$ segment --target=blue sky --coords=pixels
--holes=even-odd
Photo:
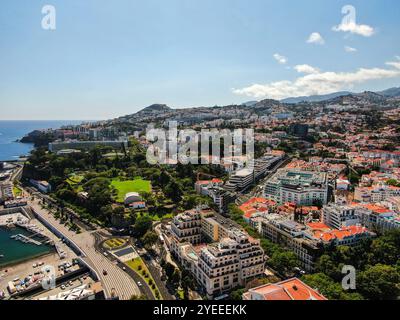
[[[149,0],[143,1],[129,0],[45,0],[2,0],[0,6],[0,119],[105,119],[132,113],[153,103],[165,103],[172,107],[223,105],[267,98],[283,98],[287,96],[320,93],[339,90],[379,90],[400,85],[400,37],[400,2],[396,0],[343,1],[307,0],[300,1],[286,0],[273,1],[261,0]],[[56,8],[56,30],[50,31],[41,29],[42,7],[48,3]],[[342,6],[352,4],[356,10],[356,23],[351,32],[340,27],[343,17]],[[311,33],[317,33],[323,38],[323,42],[306,43]]]

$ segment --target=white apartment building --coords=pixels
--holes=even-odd
[[[209,189],[221,187],[223,185],[223,181],[220,179],[213,179],[211,180],[200,180],[195,183],[195,187],[196,193],[200,194],[201,195],[209,196]]]
[[[306,271],[311,272],[314,270],[316,260],[319,255],[319,248],[317,242],[312,237],[307,235],[307,229],[305,225],[298,223],[278,214],[270,214],[263,217],[261,221],[260,228],[261,234],[268,239],[275,243],[279,243],[284,246],[292,250],[297,256],[302,266]]]
[[[222,239],[221,241],[208,246],[202,249],[199,258],[197,273],[198,282],[204,286],[206,293],[209,298],[219,296],[240,285],[245,285],[247,281],[263,274],[264,270],[264,253],[258,241],[250,240],[248,235],[237,229],[230,231],[230,237]]]
[[[356,187],[354,194],[354,200],[365,203],[372,202],[374,203],[383,201],[388,198],[393,197],[400,196],[400,187],[390,186],[383,183],[379,183],[370,187]]]
[[[323,207],[322,211],[323,217],[323,222],[330,227],[336,229],[340,229],[344,227],[360,224],[360,209],[353,206],[342,205],[338,204],[330,204]]]
[[[361,224],[373,230],[377,230],[378,231],[383,232],[395,229],[400,228],[400,215],[392,210],[377,206],[373,205],[365,205],[363,209],[359,211]]]
[[[228,182],[225,186],[225,189],[231,192],[240,191],[242,191],[250,187],[251,185],[254,181],[254,170],[250,169],[242,169],[233,174],[230,178]]]
[[[372,204],[361,204],[356,206],[352,206],[336,204],[331,204],[324,207],[322,211],[323,213],[323,222],[328,226],[339,230],[348,227],[361,225],[369,229],[383,232],[398,228],[400,228],[400,216],[394,211],[378,205]]]
[[[171,224],[171,233],[173,237],[174,241],[171,242],[171,252],[178,254],[178,244],[183,243],[200,244],[202,239],[201,230],[201,216],[199,210],[195,209],[196,210],[191,210],[175,216]]]
[[[328,180],[327,173],[323,172],[316,172],[288,169],[280,169],[267,181],[264,192],[266,198],[276,201],[277,203],[284,204],[289,202],[297,205],[306,206],[314,205],[317,202],[321,202],[322,204],[326,204],[328,199]]]
[[[251,160],[250,159],[248,167],[237,171],[233,174],[231,176],[228,182],[225,186],[225,189],[232,192],[245,190],[250,187],[253,182],[257,181],[266,175],[271,168],[283,159],[283,155],[276,156],[274,155],[266,155],[260,158]]]
[[[220,216],[214,215],[212,211],[208,210],[200,210],[196,209],[179,215],[174,218],[171,227],[171,233],[172,237],[171,241],[167,241],[170,245],[171,252],[176,256],[183,267],[191,272],[199,284],[201,284],[208,298],[217,297],[240,285],[246,284],[249,280],[262,275],[264,271],[264,253],[258,240],[253,240],[245,233],[237,228],[228,220]],[[197,253],[193,246],[200,244],[202,235],[213,243],[204,247]]]

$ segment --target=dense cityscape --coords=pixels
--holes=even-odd
[[[110,120],[32,131],[20,141],[34,143],[35,148],[27,158],[2,163],[0,175],[0,226],[6,232],[10,246],[22,246],[21,255],[1,251],[0,294],[1,299],[68,300],[102,299],[143,300],[372,300],[398,299],[400,292],[399,250],[400,246],[400,89],[392,89],[377,93],[346,94],[320,101],[281,102],[269,99],[237,105],[182,109],[173,109],[161,104],[152,105],[134,114]],[[145,132],[149,128],[166,128],[174,122],[180,130],[189,129],[199,135],[202,129],[232,130],[246,128],[254,130],[254,151],[251,157],[239,154],[232,148],[214,161],[202,162],[200,158],[212,158],[212,153],[198,155],[200,164],[182,164],[167,151],[165,163],[149,164],[146,155],[152,143]],[[355,287],[343,285],[343,278],[355,269]],[[51,280],[49,274],[54,275],[55,285],[45,286]],[[177,150],[181,149],[186,140],[178,140]],[[223,151],[226,140],[217,141]]]
[[[0,310],[1,318],[18,316],[57,319],[61,316],[87,318],[101,317],[145,319],[251,319],[273,317],[304,318],[334,315],[363,317],[372,310],[394,310],[400,300],[400,49],[399,32],[400,2],[396,0],[278,0],[88,0],[2,1],[0,13]]]

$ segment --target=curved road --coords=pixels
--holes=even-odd
[[[140,295],[140,291],[138,287],[131,277],[121,269],[114,263],[95,250],[95,240],[92,232],[86,232],[78,234],[70,230],[53,217],[53,215],[41,207],[40,203],[36,200],[32,201],[29,201],[29,205],[33,208],[35,212],[50,224],[54,228],[63,234],[65,238],[75,243],[79,248],[83,254],[82,259],[87,263],[95,270],[104,289],[106,298],[112,297],[112,292],[122,300],[129,300],[132,295]],[[106,271],[107,275],[103,275],[103,271]]]

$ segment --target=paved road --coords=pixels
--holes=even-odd
[[[123,270],[125,267],[125,272],[134,280],[136,284],[141,283],[141,286],[138,285],[140,292],[150,300],[156,300],[156,299],[152,292],[150,288],[144,279],[128,266],[121,262],[113,255],[109,253],[107,258],[114,263]],[[94,247],[96,251],[100,251],[104,252],[101,246],[102,242],[109,236],[106,231],[102,231],[93,233],[95,240]],[[101,237],[104,233],[105,238]]]
[[[166,285],[166,282],[161,280],[161,268],[157,262],[151,255],[147,253],[148,254],[141,255],[142,260],[143,260],[152,276],[164,300],[175,300],[175,298],[169,291]]]
[[[155,295],[154,297],[153,293],[148,285],[135,271],[131,269],[127,266],[120,262],[118,262],[118,266],[121,268],[125,267],[126,269],[127,275],[128,273],[130,277],[136,281],[136,283],[140,282],[142,285],[140,288],[141,293],[151,300],[156,300]]]
[[[81,250],[84,254],[83,260],[91,266],[96,272],[103,286],[107,298],[111,297],[113,291],[122,300],[129,300],[132,295],[140,295],[140,291],[138,287],[131,277],[127,274],[114,263],[95,250],[94,246],[95,242],[94,235],[90,232],[86,232],[78,234],[68,229],[57,220],[46,210],[41,208],[41,206],[37,200],[29,201],[29,205],[34,209],[36,213],[44,219],[54,228],[61,232],[64,236],[66,238],[73,241]],[[107,275],[103,275],[103,271],[106,271]]]

